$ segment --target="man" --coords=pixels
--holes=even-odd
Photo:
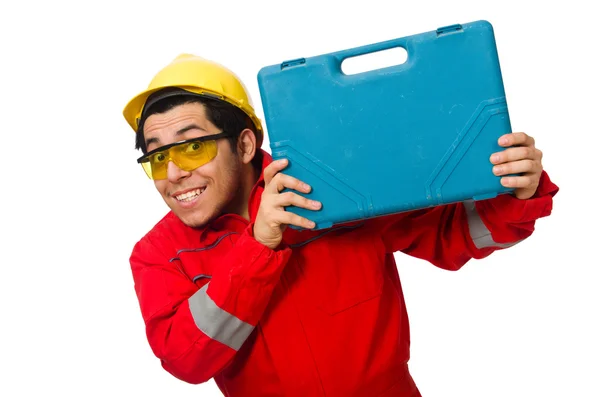
[[[409,334],[407,315],[393,253],[401,252],[423,259],[443,269],[457,270],[472,258],[479,259],[517,243],[533,233],[535,220],[551,213],[552,198],[558,190],[541,167],[541,154],[531,137],[521,132],[500,137],[499,144],[508,148],[490,157],[490,172],[500,175],[523,173],[518,177],[503,177],[502,184],[516,188],[514,195],[503,195],[493,199],[466,204],[459,203],[341,225],[324,231],[298,231],[286,226],[291,225],[313,228],[312,222],[284,210],[289,204],[317,211],[321,205],[299,195],[310,191],[310,186],[285,174],[286,161],[272,162],[270,155],[261,150],[263,131],[243,84],[227,68],[193,55],[181,55],[157,74],[147,89],[130,101],[123,112],[126,119],[137,134],[137,146],[145,154],[139,160],[171,211],[135,245],[130,259],[136,290],[150,346],[166,371],[188,383],[201,383],[213,378],[225,396],[420,396],[408,370]]]

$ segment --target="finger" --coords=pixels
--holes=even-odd
[[[537,174],[527,174],[523,176],[513,177],[505,177],[501,178],[501,184],[506,187],[515,188],[529,188],[537,186],[539,179]]]
[[[311,189],[309,185],[301,181],[296,178],[282,173],[278,173],[278,174],[274,176],[269,184],[265,188],[265,192],[270,193],[279,193],[285,188],[294,190],[305,193],[309,193]]]
[[[276,161],[275,161],[268,165],[264,170],[264,177],[265,185],[268,185],[278,172],[279,172],[285,168],[288,164],[288,160],[286,159],[281,159]]]
[[[281,225],[292,225],[308,229],[311,229],[315,227],[315,223],[305,218],[291,212],[287,211],[278,211],[278,215],[276,221]]]
[[[304,208],[310,210],[317,210],[321,208],[322,204],[317,201],[308,199],[297,194],[292,192],[288,192],[280,194],[276,197],[273,203],[278,206],[283,207],[292,205],[297,207]]]
[[[513,133],[505,134],[498,139],[498,144],[503,147],[516,146],[530,146],[535,147],[535,142],[534,138],[530,136],[523,132],[515,132]]]
[[[493,173],[498,176],[510,174],[527,173],[535,173],[541,171],[542,168],[541,163],[535,160],[526,159],[524,160],[514,161],[505,163],[501,165],[497,165],[493,167]]]
[[[539,160],[541,157],[540,151],[532,147],[528,146],[520,146],[506,149],[504,151],[495,153],[490,157],[490,161],[494,164],[500,164],[512,161],[517,161],[526,159]]]

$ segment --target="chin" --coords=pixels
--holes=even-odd
[[[208,208],[208,212],[206,206],[197,204],[193,207],[189,208],[183,208],[171,198],[168,199],[165,199],[165,201],[173,213],[187,226],[195,228],[203,227],[215,218],[218,214],[215,208]]]
[[[168,202],[169,206],[173,212],[186,226],[194,228],[200,228],[206,226],[220,215],[223,211],[224,205],[208,206],[206,202],[198,203],[193,207],[189,208],[182,208],[178,203]],[[206,201],[210,202],[215,200],[206,199]]]
[[[211,221],[216,217],[216,215],[208,216],[210,217],[200,215],[192,214],[188,214],[188,216],[182,215],[175,213],[182,221],[186,225],[190,227],[197,228],[206,226]]]

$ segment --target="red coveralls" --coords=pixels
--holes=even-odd
[[[484,258],[495,250],[508,247],[528,237],[534,230],[534,220],[550,214],[556,187],[544,172],[536,195],[527,201],[504,194],[491,200],[442,206],[353,223],[322,231],[298,231],[288,228],[279,248],[272,250],[255,241],[252,232],[264,185],[262,174],[249,199],[250,222],[237,215],[223,215],[202,229],[187,228],[171,211],[135,245],[130,259],[136,291],[151,348],[169,374],[189,383],[201,383],[213,378],[225,396],[318,396],[339,397],[420,396],[407,368],[410,341],[407,314],[393,253],[398,251],[426,260],[443,269],[457,270],[472,258]],[[263,169],[272,159],[264,152]]]

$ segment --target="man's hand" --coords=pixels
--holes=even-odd
[[[535,147],[535,139],[522,132],[518,132],[505,135],[499,138],[498,142],[500,146],[506,147],[513,146],[500,152],[494,153],[489,160],[494,164],[493,173],[498,176],[523,173],[521,176],[513,176],[500,178],[503,186],[508,187],[515,188],[514,195],[520,199],[529,199],[534,195],[538,187],[543,168],[541,160],[543,155],[541,151]]]
[[[311,188],[306,184],[293,177],[280,173],[289,163],[285,158],[274,162],[265,168],[264,173],[265,186],[254,226],[254,237],[257,241],[274,250],[281,242],[283,233],[288,224],[309,229],[315,228],[314,222],[285,210],[284,207],[291,205],[311,210],[317,210],[321,208],[321,203],[303,197],[291,191],[280,193],[284,188],[292,189],[304,193],[310,192]]]

